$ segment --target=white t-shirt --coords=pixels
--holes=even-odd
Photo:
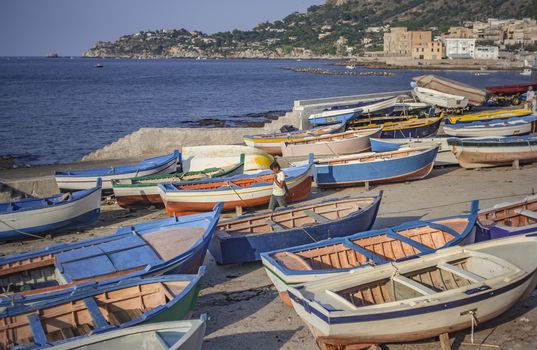
[[[532,100],[534,99],[535,95],[535,91],[531,90],[533,91],[527,91],[527,101],[532,102],[533,102]]]
[[[278,186],[274,180],[273,185],[273,195],[278,196],[283,196],[285,195],[285,191],[284,188]],[[280,171],[280,172],[276,174],[276,178],[280,183],[284,181],[285,179],[285,175],[283,171]]]

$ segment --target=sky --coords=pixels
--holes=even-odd
[[[147,30],[184,28],[191,31],[198,30],[210,33],[235,29],[250,29],[260,22],[278,20],[295,11],[304,12],[310,5],[321,4],[326,0],[84,0],[0,0],[0,56],[43,56],[52,52],[65,56],[79,56],[97,41],[112,41],[123,35]]]

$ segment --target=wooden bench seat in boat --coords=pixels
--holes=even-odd
[[[515,212],[516,213],[523,216],[527,217],[531,219],[537,220],[537,212],[535,211],[524,209],[516,209]]]
[[[314,220],[316,224],[321,224],[325,223],[330,222],[330,220],[324,216],[315,212],[311,210],[304,210],[303,212],[309,217],[313,219]]]

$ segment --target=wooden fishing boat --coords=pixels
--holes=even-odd
[[[146,344],[148,349],[157,350],[201,350],[206,327],[206,315],[203,315],[199,320],[189,320],[152,323],[114,330],[101,334],[92,334],[91,336],[72,340],[67,343],[51,347],[50,350],[100,350],[104,349],[125,350],[131,350],[139,348],[140,344]]]
[[[353,233],[369,230],[374,223],[380,204],[382,196],[382,191],[379,196],[325,201],[318,203],[280,209],[272,213],[263,213],[241,216],[237,218],[220,222],[208,249],[218,264],[234,264],[260,260],[260,253],[291,247],[332,237],[340,237],[349,235]]]
[[[292,141],[283,143],[281,147],[281,152],[284,157],[295,157],[306,156],[311,153],[315,155],[335,155],[357,153],[365,151],[370,149],[369,137],[379,137],[382,131],[382,127],[375,128],[365,129],[334,134],[319,136],[308,137],[298,141]]]
[[[531,109],[511,108],[507,108],[503,109],[493,109],[485,110],[473,113],[447,117],[444,124],[469,123],[479,121],[488,121],[498,119],[504,119],[516,117],[521,117],[531,115],[532,113]]]
[[[281,147],[282,143],[286,142],[302,140],[303,138],[311,136],[317,136],[335,133],[342,131],[345,127],[344,123],[322,126],[307,130],[301,130],[292,132],[284,133],[259,134],[255,135],[247,135],[243,137],[243,139],[246,145],[258,148],[273,155],[277,155],[281,154]]]
[[[319,160],[314,166],[314,177],[318,187],[324,188],[352,186],[368,183],[374,184],[379,183],[397,182],[423,179],[432,171],[434,160],[438,151],[439,146],[434,146],[429,148],[402,148],[396,151],[390,152],[376,153],[372,152],[348,156],[343,156]]]
[[[101,281],[138,276],[158,275],[176,273],[194,273],[201,266],[220,214],[221,204],[211,212],[182,217],[160,220],[118,229],[113,235],[67,244],[63,243],[51,246],[41,250],[3,258],[0,259],[0,287],[3,291],[11,293],[33,294],[56,290],[63,290],[88,281]]]
[[[438,76],[432,75],[421,75],[413,78],[418,87],[426,88],[449,94],[466,97],[468,100],[468,104],[475,106],[483,105],[486,101],[486,91],[474,87],[470,85]]]
[[[508,95],[521,94],[527,92],[530,86],[534,89],[537,89],[537,81],[532,83],[527,83],[517,84],[498,86],[490,86],[486,87],[487,92],[491,94],[498,95]]]
[[[272,193],[273,180],[274,174],[270,171],[264,171],[255,175],[241,175],[224,179],[212,179],[187,183],[173,183],[159,184],[159,191],[169,215],[182,215],[210,210],[217,203],[223,203],[223,210],[233,210],[237,207],[253,207],[268,204]],[[287,202],[294,202],[302,200],[310,194],[312,179],[311,173],[312,157],[310,163],[304,166],[282,169],[286,176],[286,183],[288,190],[286,196]]]
[[[415,118],[409,118],[405,120],[397,121],[379,122],[373,121],[365,126],[352,126],[351,129],[357,131],[365,129],[369,129],[375,127],[383,127],[381,138],[397,139],[400,138],[420,138],[431,137],[437,133],[443,119],[443,115],[437,117]]]
[[[399,150],[401,148],[420,148],[437,146],[439,147],[437,155],[434,161],[434,166],[458,165],[458,162],[451,150],[450,146],[447,143],[447,137],[430,137],[428,138],[390,139],[382,139],[370,138],[371,148],[372,152],[387,152]]]
[[[47,234],[55,233],[87,227],[96,221],[100,214],[101,196],[101,182],[99,178],[95,187],[86,190],[63,194],[58,194],[45,198],[28,198],[13,202],[0,203],[0,241],[16,240],[30,238],[38,238]]]
[[[267,153],[257,148],[241,145],[208,145],[204,146],[190,146],[181,148],[182,160],[182,166],[181,170],[184,172],[201,171],[205,169],[219,167],[217,168],[233,166],[237,164],[237,161],[243,153],[245,155],[244,164],[244,173],[255,173],[269,168],[270,164],[274,161],[273,157]]]
[[[232,165],[205,169],[201,171],[196,171],[184,172],[135,178],[131,179],[114,181],[113,186],[114,193],[118,205],[124,208],[144,208],[152,205],[161,208],[165,208],[158,190],[158,183],[193,181],[212,178],[230,177],[235,175],[242,174],[244,170],[244,154],[241,154],[240,162]]]
[[[81,340],[90,336],[128,327],[166,321],[175,321],[190,317],[198,296],[204,269],[196,275],[174,275],[128,279],[113,283],[98,283],[81,286],[68,293],[46,300],[3,307],[0,313],[0,323],[5,331],[0,333],[0,346],[4,349],[26,349],[45,348],[56,345],[65,345],[69,342]]]
[[[94,186],[98,178],[102,178],[102,190],[109,192],[112,190],[112,180],[126,179],[136,177],[175,172],[177,169],[177,164],[181,162],[181,155],[177,150],[174,153],[167,155],[144,160],[137,164],[125,165],[121,165],[116,167],[81,170],[59,171],[55,171],[55,179],[59,189],[63,192],[88,189]]]
[[[523,163],[529,163],[537,161],[537,133],[521,136],[515,136],[500,138],[481,138],[469,139],[449,138],[447,141],[450,146],[453,153],[462,167],[467,168],[474,168],[491,167],[511,164],[514,160]]]
[[[488,209],[481,210],[478,215],[478,220],[476,228],[476,241],[483,241],[493,239],[501,238],[514,235],[537,232],[537,195],[531,195],[521,200],[512,202],[503,203],[499,203]]]
[[[441,218],[432,220],[408,222],[398,226],[358,233],[347,237],[334,238],[262,254],[261,256],[266,272],[279,293],[280,297],[286,304],[290,305],[287,292],[289,286],[305,283],[344,274],[353,269],[363,269],[368,266],[387,264],[396,261],[413,258],[419,255],[428,254],[438,249],[463,244],[469,244],[474,242],[474,228],[477,212],[477,202],[472,202],[472,214]]]
[[[413,93],[420,101],[443,108],[450,109],[454,109],[465,108],[468,104],[468,98],[464,96],[455,95],[442,92],[417,86],[413,89]]]
[[[468,328],[495,318],[529,296],[536,286],[537,259],[527,259],[537,250],[537,237],[530,235],[488,241],[464,247],[450,247],[415,259],[362,269],[357,273],[350,273],[309,283],[302,286],[288,288],[294,309],[309,327],[321,349],[359,349],[369,344],[416,341]]]
[[[510,118],[508,119],[500,119],[488,121],[483,121],[464,123],[449,124],[444,126],[443,130],[445,134],[455,137],[483,137],[506,136],[523,135],[537,132],[537,116],[530,115],[532,116]]]
[[[390,97],[388,98],[382,98],[365,101],[345,106],[335,106],[319,113],[312,114],[308,118],[309,123],[315,126],[327,125],[339,123],[343,123],[344,124],[351,120],[360,116],[364,110],[369,112],[387,108],[392,107],[398,98]]]

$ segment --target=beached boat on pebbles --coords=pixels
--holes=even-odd
[[[233,210],[237,207],[253,207],[268,204],[272,193],[273,181],[274,174],[270,171],[264,171],[254,175],[243,175],[222,179],[211,179],[200,181],[159,184],[159,191],[169,215],[185,215],[191,213],[208,211],[217,203],[223,203],[223,210]],[[288,202],[294,202],[302,200],[310,194],[312,181],[311,171],[313,166],[312,157],[310,163],[303,166],[282,169],[286,176],[287,193],[286,198]]]
[[[55,296],[52,292],[49,299],[8,306],[4,306],[0,312],[0,322],[4,328],[5,332],[0,333],[0,346],[4,349],[39,349],[57,345],[66,345],[72,342],[84,341],[94,335],[134,326],[166,321],[176,321],[190,317],[195,306],[205,269],[201,268],[197,275],[174,275],[128,279],[113,283],[98,283],[81,286],[72,290],[71,293]],[[101,344],[105,348],[112,348]]]
[[[379,196],[345,199],[328,200],[318,203],[278,209],[274,212],[257,213],[238,217],[230,220],[220,221],[212,241],[208,249],[218,264],[231,264],[258,261],[261,253],[309,243],[333,237],[340,237],[349,235],[353,233],[369,230],[374,223],[379,207],[382,195],[382,191]]]
[[[292,141],[283,143],[281,147],[281,152],[284,157],[302,157],[312,153],[317,156],[322,155],[335,155],[357,153],[369,150],[370,146],[369,138],[374,137],[379,137],[382,131],[382,127],[374,127],[374,128],[352,131],[328,135],[308,137],[298,141]]]
[[[0,203],[0,241],[15,240],[33,238],[38,238],[47,234],[52,234],[86,227],[94,223],[99,218],[101,202],[101,180],[98,179],[95,187],[85,190],[62,194],[58,194],[45,198],[29,198],[12,202]]]
[[[94,186],[99,177],[102,181],[102,191],[111,192],[113,180],[127,179],[135,177],[146,176],[165,173],[171,173],[177,171],[177,165],[181,163],[181,155],[178,150],[173,153],[168,155],[146,159],[136,164],[115,166],[115,167],[80,170],[56,171],[55,178],[57,184],[60,191],[65,192],[88,189]]]
[[[468,328],[495,318],[529,296],[536,286],[537,259],[527,259],[537,251],[537,236],[529,235],[489,241],[463,247],[450,247],[415,259],[350,271],[346,274],[288,288],[293,307],[303,321],[308,325],[321,349],[359,349],[371,344],[416,341]]]
[[[210,241],[214,233],[221,209],[221,205],[217,205],[213,211],[190,216],[170,218],[131,226],[118,229],[113,235],[67,244],[63,243],[51,246],[44,249],[7,257],[0,258],[0,287],[5,293],[16,294],[32,294],[55,290],[64,290],[88,281],[101,281],[127,278],[137,276],[149,276],[167,274],[195,273],[203,261]]]
[[[446,93],[431,89],[416,86],[413,90],[413,94],[417,97],[419,101],[443,108],[448,109],[460,109],[465,108],[468,104],[468,98],[464,96],[455,95]]]
[[[521,136],[514,136],[501,138],[468,138],[464,139],[458,138],[449,138],[447,141],[450,146],[453,153],[462,167],[471,169],[474,168],[491,167],[511,164],[515,161],[522,163],[529,163],[537,161],[537,133]]]
[[[481,121],[490,121],[498,119],[505,119],[517,117],[522,117],[531,115],[533,113],[531,109],[515,108],[505,108],[501,109],[488,109],[479,111],[472,113],[468,113],[460,115],[453,115],[445,118],[445,124],[469,123]]]
[[[476,241],[482,241],[516,235],[537,232],[537,195],[532,195],[518,201],[499,203],[490,208],[481,210],[478,215],[478,220],[476,228]]]
[[[447,137],[430,137],[426,138],[393,139],[379,139],[371,138],[370,140],[372,152],[387,152],[399,150],[401,148],[420,148],[437,146],[439,147],[437,155],[434,162],[434,166],[458,165],[458,161],[453,154],[450,147],[447,143]]]
[[[339,132],[345,129],[345,123],[340,123],[326,126],[322,126],[308,130],[300,130],[291,132],[269,133],[265,134],[249,135],[244,136],[243,139],[246,145],[257,148],[273,155],[277,155],[281,154],[281,143],[301,140],[307,137],[325,135]]]
[[[460,82],[448,79],[444,77],[433,75],[421,75],[413,78],[417,86],[420,87],[430,89],[448,94],[467,97],[468,101],[468,104],[475,106],[483,105],[486,101],[486,91]]]
[[[477,207],[477,202],[473,202],[471,214],[448,217],[430,220],[409,222],[394,227],[357,233],[347,237],[334,238],[262,254],[261,255],[266,272],[279,293],[280,297],[286,304],[290,305],[287,293],[288,287],[342,274],[354,269],[362,269],[366,267],[390,263],[394,261],[408,259],[421,255],[431,253],[438,249],[461,244],[469,244],[474,242],[474,226],[476,221]]]
[[[433,168],[435,158],[438,151],[438,146],[434,146],[427,148],[402,148],[396,151],[377,153],[372,152],[355,155],[350,155],[318,160],[315,164],[314,169],[314,176],[317,187],[326,188],[353,186],[362,185],[368,183],[373,184],[417,180],[422,179],[429,175]]]
[[[410,138],[424,138],[436,135],[443,119],[442,115],[437,117],[427,117],[425,118],[409,117],[405,120],[384,122],[378,119],[373,118],[371,122],[368,124],[360,126],[351,126],[350,129],[357,131],[377,127],[382,127],[383,129],[381,134],[381,138],[393,139]]]
[[[113,184],[113,189],[117,204],[124,208],[144,208],[152,205],[161,208],[165,208],[158,189],[158,184],[172,182],[182,182],[195,181],[204,179],[229,177],[244,173],[244,161],[245,155],[241,153],[240,162],[230,165],[219,167],[213,167],[202,170],[150,176],[114,181]]]

